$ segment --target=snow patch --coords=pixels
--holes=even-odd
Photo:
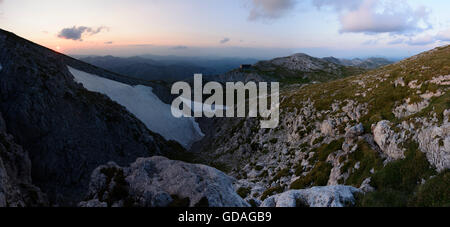
[[[204,136],[197,122],[192,118],[174,118],[171,112],[171,105],[164,103],[152,92],[152,88],[142,85],[132,86],[81,71],[68,67],[76,82],[81,83],[87,90],[104,94],[125,107],[146,125],[149,130],[161,134],[166,140],[174,140],[178,142],[186,148],[188,148],[195,142],[199,140]]]
[[[185,104],[192,107],[199,105],[203,106],[201,107],[203,108],[199,111],[202,113],[209,113],[214,114],[217,112],[223,112],[229,109],[227,108],[229,107],[221,105],[217,105],[213,104],[214,105],[208,105],[200,102],[196,102],[191,100],[180,97],[181,101]],[[190,108],[193,110],[194,114],[198,112],[193,108]],[[179,111],[181,110],[176,109]],[[210,110],[212,111],[209,111]]]

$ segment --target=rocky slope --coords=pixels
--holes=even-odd
[[[6,124],[0,112],[0,207],[20,207],[32,205],[33,206],[43,206],[48,205],[46,195],[42,193],[40,189],[32,184],[31,173],[31,162],[27,152],[19,145],[14,142],[14,137],[6,132]]]
[[[83,207],[97,207],[101,206],[124,207],[166,207],[170,206],[217,207],[245,207],[250,206],[235,191],[232,185],[234,179],[215,169],[204,165],[198,165],[190,164],[178,161],[173,161],[163,157],[153,157],[151,158],[140,158],[128,167],[122,168],[113,163],[98,167],[92,174],[87,198],[89,199],[79,204]]]
[[[364,71],[363,69],[349,66],[345,66],[327,61],[322,59],[312,57],[305,54],[300,53],[291,56],[265,61],[258,62],[249,69],[244,70],[240,69],[233,70],[223,75],[206,77],[206,79],[220,82],[241,81],[247,82],[248,81],[276,81],[280,82],[284,85],[295,84],[300,84],[316,82],[325,82],[358,74]]]
[[[375,69],[394,63],[393,61],[388,60],[384,58],[375,58],[375,57],[364,59],[354,58],[356,59],[339,59],[332,57],[325,57],[327,58],[323,58],[323,60],[333,63],[346,66],[351,66],[360,68],[365,69]]]
[[[31,184],[38,186],[48,197],[50,205],[74,205],[81,200],[87,189],[91,172],[100,165],[113,161],[121,165],[127,165],[139,158],[159,154],[171,156],[183,151],[177,143],[167,141],[159,135],[150,131],[137,119],[124,108],[103,95],[87,91],[81,84],[76,83],[68,70],[67,66],[131,84],[140,82],[132,78],[128,78],[106,71],[57,53],[0,29],[0,114],[3,119],[1,135],[2,140],[0,173],[2,182],[1,186],[0,205],[42,205],[40,190]]]
[[[279,81],[284,83],[281,96],[281,112],[280,127],[271,130],[259,129],[259,119],[200,119],[202,128],[206,136],[186,153],[180,145],[148,130],[142,122],[124,108],[104,95],[88,91],[75,81],[67,66],[85,72],[132,85],[140,84],[158,87],[159,85],[109,72],[60,54],[0,30],[0,206],[44,206],[51,205],[108,206],[362,206],[448,206],[450,202],[450,93],[450,46],[438,48],[395,64],[356,76],[358,69],[341,66],[301,54],[259,63],[249,70],[236,70],[222,77],[226,82],[233,78],[240,81],[257,80]],[[161,157],[141,158],[155,155],[206,163],[217,168],[171,160]],[[160,95],[169,99],[162,86]]]
[[[202,128],[206,135],[205,139],[194,146],[206,162],[238,178],[235,186],[239,193],[250,202],[258,204],[273,195],[292,189],[304,189],[316,186],[349,185],[368,192],[356,202],[359,206],[442,206],[450,204],[450,160],[450,67],[450,45],[432,50],[397,63],[359,75],[324,83],[284,87],[281,96],[281,113],[280,126],[274,130],[260,129],[258,119],[226,119],[204,120]],[[296,64],[292,64],[289,68],[296,70]],[[277,60],[274,64],[284,65]],[[314,64],[309,68],[317,68]]]
[[[259,206],[264,207],[347,207],[354,206],[356,202],[355,198],[359,194],[363,194],[363,191],[352,187],[346,186],[331,186],[327,187],[314,187],[309,189],[297,190],[292,190],[279,194],[269,197]]]

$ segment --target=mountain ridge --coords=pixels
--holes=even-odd
[[[113,160],[124,165],[131,163],[139,157],[146,157],[157,154],[169,155],[184,151],[177,143],[167,141],[159,135],[150,131],[134,116],[123,107],[112,101],[106,96],[88,91],[74,81],[72,76],[68,70],[67,65],[86,71],[95,72],[100,75],[126,81],[133,84],[137,81],[81,62],[21,38],[11,33],[0,29],[0,63],[2,67],[0,74],[0,110],[5,123],[5,133],[13,136],[16,143],[21,145],[29,156],[32,165],[31,176],[32,182],[47,194],[50,204],[73,205],[82,199],[87,188],[91,171],[100,165]]]
[[[441,206],[450,202],[450,196],[445,188],[449,186],[448,175],[450,164],[450,96],[450,67],[450,45],[431,50],[396,63],[355,76],[351,76],[328,82],[298,86],[289,86],[282,89],[280,97],[280,126],[275,130],[260,129],[256,119],[215,119],[201,124],[202,128],[207,136],[194,147],[209,164],[217,167],[239,179],[235,186],[244,192],[247,200],[262,201],[270,196],[292,189],[303,189],[315,186],[330,186],[338,184],[350,185],[367,191],[366,195],[359,200],[358,204],[362,206]],[[436,188],[436,192],[431,192],[431,188]]]

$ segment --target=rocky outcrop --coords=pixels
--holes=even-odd
[[[312,72],[318,70],[325,70],[331,73],[332,70],[338,70],[339,66],[336,64],[309,56],[308,55],[299,53],[300,54],[295,54],[291,56],[283,58],[278,58],[271,61],[272,64],[283,67],[289,70],[293,71],[297,71]]]
[[[365,193],[371,192],[375,191],[375,188],[370,185],[371,181],[371,178],[366,178],[362,183],[359,189],[363,191]]]
[[[443,114],[444,118],[442,125],[436,123],[432,123],[422,120],[423,125],[421,129],[417,134],[415,138],[419,145],[420,150],[426,153],[428,161],[439,171],[442,171],[450,168],[450,121],[449,123],[450,115],[450,110],[445,110]]]
[[[23,148],[15,143],[13,136],[6,133],[5,123],[0,112],[0,207],[14,207],[37,206],[44,206],[48,204],[46,195],[42,193],[40,189],[32,184],[31,175],[31,163],[27,153],[23,149]]]
[[[166,207],[169,206],[200,206],[223,207],[244,207],[249,206],[234,190],[232,184],[234,179],[215,169],[204,165],[200,165],[190,164],[178,161],[173,161],[163,157],[152,157],[150,158],[140,158],[128,167],[120,167],[113,163],[99,167],[92,173],[91,180],[89,187],[88,200],[79,204],[81,206],[105,206],[105,203],[110,206]]]
[[[450,86],[450,75],[446,75],[444,76],[440,76],[433,78],[430,82],[435,84],[442,85],[446,85]]]
[[[394,115],[399,119],[410,116],[414,114],[418,113],[428,107],[430,103],[430,99],[434,97],[438,97],[444,94],[439,90],[435,93],[431,92],[420,95],[422,99],[422,101],[412,103],[410,98],[407,98],[403,104],[399,106],[396,107],[393,111]]]
[[[382,58],[373,58],[375,57],[365,59],[361,59],[357,58],[353,59],[339,59],[332,57],[325,57],[327,58],[322,58],[322,59],[332,63],[339,64],[347,66],[352,66],[361,68],[366,69],[375,69],[393,63],[392,61]]]
[[[47,194],[52,204],[67,205],[74,205],[81,200],[87,189],[90,174],[95,168],[112,160],[122,165],[127,165],[140,157],[146,157],[157,154],[168,154],[181,148],[176,143],[168,142],[160,136],[150,131],[134,116],[123,107],[103,95],[87,91],[81,84],[77,84],[68,70],[67,65],[90,73],[111,78],[121,78],[116,75],[63,55],[23,39],[0,29],[0,63],[2,67],[0,74],[0,111],[3,115],[5,126],[18,144],[27,152],[30,159],[32,168],[31,175],[33,182]],[[11,161],[3,159],[4,164]]]
[[[401,136],[394,132],[391,128],[389,121],[381,121],[372,126],[373,136],[374,136],[374,140],[386,156],[387,155],[390,159],[396,160],[404,158],[404,150],[398,145],[403,142]]]
[[[362,191],[356,188],[348,186],[328,186],[326,187],[314,187],[309,189],[299,190],[293,190],[285,192],[281,194],[275,195],[264,200],[260,207],[347,207],[354,206],[356,202],[355,198],[357,194],[362,193]]]
[[[334,134],[334,122],[330,120],[325,120],[321,125],[320,130],[321,128],[321,133],[324,135],[329,136]]]
[[[432,165],[436,167],[438,171],[450,168],[450,124],[448,123],[439,127],[439,126],[430,127],[423,130],[417,135],[417,141],[418,139],[420,149],[427,154],[427,158]]]

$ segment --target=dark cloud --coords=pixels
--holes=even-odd
[[[225,38],[221,40],[220,39],[220,44],[224,44],[230,41],[230,39],[229,38]]]
[[[380,33],[403,34],[414,34],[431,28],[428,18],[431,12],[425,7],[418,7],[417,9],[413,9],[406,1],[390,0],[313,0],[313,3],[317,8],[328,7],[335,9],[339,14],[339,20],[342,27],[340,32],[375,34]],[[424,27],[420,25],[427,25]]]
[[[184,50],[189,48],[186,46],[178,45],[180,46],[175,46],[171,49],[176,50]]]
[[[277,19],[283,16],[290,10],[292,10],[298,1],[299,0],[252,0],[251,3],[251,8],[250,13],[248,17],[249,20],[254,21],[252,20],[267,19]]]
[[[70,28],[65,28],[60,31],[58,35],[59,38],[66,39],[74,40],[83,41],[82,38],[83,34],[86,34],[91,36],[96,34],[99,33],[104,30],[108,30],[108,28],[103,26],[102,27],[94,28],[82,26],[76,27],[78,26],[74,26]]]
[[[109,44],[107,45],[113,44],[113,41],[108,41],[103,44]]]

